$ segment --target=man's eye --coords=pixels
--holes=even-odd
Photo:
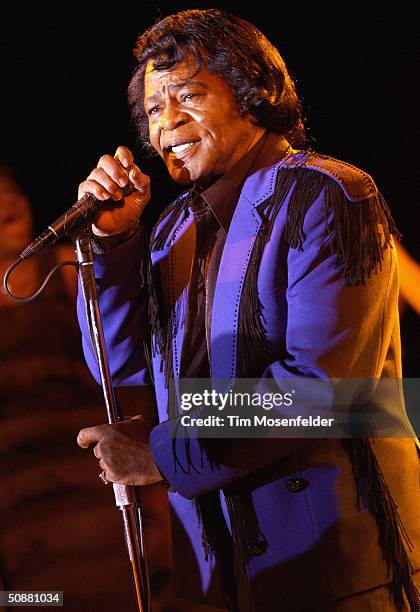
[[[154,115],[159,111],[159,107],[158,106],[154,106],[147,111],[147,115],[150,116]]]
[[[181,98],[182,102],[187,102],[191,101],[191,100],[199,95],[200,94],[192,93],[183,94]]]

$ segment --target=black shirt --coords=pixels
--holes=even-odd
[[[181,378],[207,378],[211,376],[210,365],[211,361],[209,335],[212,305],[219,266],[228,230],[245,180],[255,171],[273,164],[292,151],[286,139],[278,134],[266,133],[234,166],[209,187],[203,191],[197,184],[193,188],[194,199],[191,204],[191,209],[194,216],[196,235],[196,243],[188,296],[188,306],[185,323],[185,331],[181,361]]]

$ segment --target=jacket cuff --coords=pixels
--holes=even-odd
[[[113,235],[103,237],[92,234],[92,244],[93,252],[97,255],[101,255],[110,251],[124,243],[134,236],[139,230],[139,226],[135,225],[137,226],[127,231],[123,232]]]

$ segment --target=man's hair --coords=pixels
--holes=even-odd
[[[148,120],[144,108],[144,77],[147,64],[152,61],[154,70],[169,70],[175,67],[189,56],[194,58],[197,71],[203,64],[208,71],[219,76],[231,89],[239,112],[242,116],[251,115],[257,125],[286,136],[293,145],[302,145],[305,140],[305,131],[302,119],[300,104],[293,81],[279,52],[255,26],[244,20],[219,9],[203,10],[186,10],[165,18],[149,28],[138,38],[134,51],[138,64],[133,74],[128,90],[128,97],[134,124],[139,133],[142,144],[150,150]]]

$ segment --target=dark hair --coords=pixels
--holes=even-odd
[[[134,51],[138,64],[133,74],[128,90],[128,97],[134,124],[139,133],[142,144],[150,150],[148,122],[144,107],[144,76],[147,63],[152,59],[154,70],[166,70],[176,67],[178,63],[191,55],[195,58],[197,71],[202,63],[209,72],[215,73],[230,86],[241,115],[252,115],[257,125],[286,136],[293,145],[302,145],[305,140],[305,131],[302,119],[300,103],[296,93],[294,84],[278,51],[253,24],[219,9],[195,10],[183,11],[165,18],[149,28],[138,38]]]

